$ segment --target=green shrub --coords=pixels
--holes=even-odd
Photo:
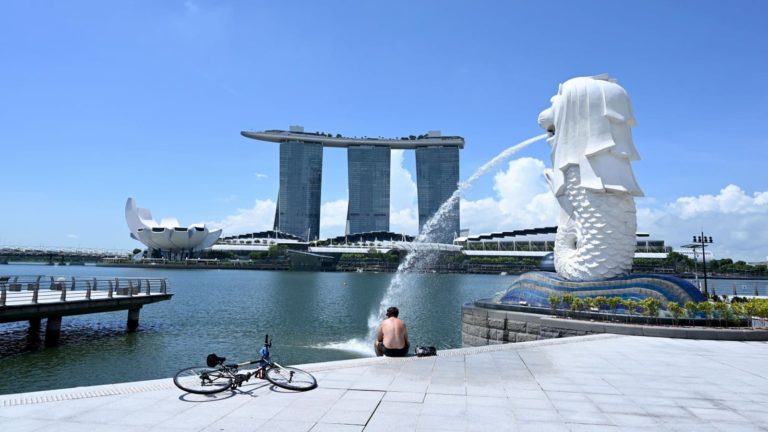
[[[711,319],[713,314],[714,308],[714,304],[709,302],[710,301],[703,301],[703,302],[698,303],[697,308],[699,312],[703,313],[708,322],[708,324]]]
[[[631,323],[633,314],[636,312],[639,304],[637,300],[631,299],[625,299],[627,300],[622,299],[622,303],[625,307],[628,313],[629,319],[629,323],[630,321]]]
[[[571,310],[575,312],[578,311],[582,311],[584,308],[585,303],[584,299],[580,298],[576,297],[578,298],[574,298],[573,302],[571,304]]]
[[[730,309],[728,304],[721,301],[714,304],[714,308],[718,315],[718,319],[722,325],[726,326],[729,319]]]
[[[610,307],[612,313],[615,315],[617,311],[618,306],[622,303],[622,299],[619,297],[612,297],[607,299],[608,306]]]
[[[567,309],[571,309],[571,306],[575,299],[575,297],[571,294],[564,294],[562,297],[562,301],[565,305]]]
[[[651,317],[658,317],[659,312],[661,304],[659,300],[655,298],[651,297],[647,297],[641,301],[640,305],[642,309],[645,314]]]
[[[607,304],[607,299],[603,296],[598,296],[594,298],[596,307],[600,310],[602,310]]]
[[[692,319],[696,317],[698,310],[697,304],[693,301],[689,301],[685,303],[684,307],[686,311],[687,316]]]
[[[548,297],[549,305],[553,315],[556,315],[556,312],[561,302],[561,297],[554,295],[552,295]]]
[[[596,302],[594,298],[590,297],[587,297],[583,299],[584,305],[587,310],[590,311],[595,308],[596,308]]]
[[[683,307],[681,307],[678,303],[674,302],[669,302],[667,305],[667,309],[672,315],[675,321],[675,324],[677,324],[679,320],[679,318],[683,315],[685,311]]]

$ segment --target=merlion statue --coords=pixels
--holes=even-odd
[[[631,128],[635,122],[628,94],[615,81],[605,76],[575,78],[561,84],[558,94],[551,99],[552,106],[539,115],[539,124],[549,132],[553,167],[544,173],[561,208],[559,225],[556,235],[554,257],[556,274],[546,271],[535,271],[524,273],[514,281],[508,290],[491,301],[518,307],[557,308],[561,305],[551,301],[567,294],[580,298],[616,297],[638,301],[653,297],[664,305],[668,302],[683,304],[689,301],[700,302],[706,299],[700,290],[687,281],[668,275],[630,274],[636,245],[636,212],[634,197],[643,195],[634,177],[630,162],[640,159],[631,138]],[[477,301],[473,307],[485,307]],[[476,338],[468,332],[466,338]],[[513,342],[503,335],[504,341]]]
[[[630,161],[640,159],[633,143],[630,128],[636,124],[627,92],[607,75],[600,76],[574,78],[561,84],[557,95],[551,99],[552,106],[539,115],[539,124],[551,134],[547,141],[551,145],[552,169],[546,170],[545,176],[561,207],[560,218],[555,243],[555,268],[560,277],[574,281],[592,281],[625,275],[630,272],[636,245],[636,209],[633,197],[644,196],[634,177]]]

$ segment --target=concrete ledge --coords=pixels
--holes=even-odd
[[[462,346],[479,346],[503,343],[514,343],[542,339],[548,339],[597,334],[612,334],[628,336],[641,336],[704,340],[757,341],[768,341],[768,329],[745,328],[741,327],[729,328],[670,326],[659,326],[569,319],[551,316],[544,313],[529,313],[510,310],[488,309],[472,304],[467,304],[462,307]]]

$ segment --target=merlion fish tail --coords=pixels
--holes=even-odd
[[[555,267],[558,273],[567,279],[585,281],[612,278],[629,274],[636,247],[636,223],[634,198],[628,194],[597,192],[581,187],[578,166],[570,166],[565,173],[565,194],[560,198],[562,210],[561,221],[555,239]]]

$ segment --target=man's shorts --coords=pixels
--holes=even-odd
[[[383,355],[389,357],[403,357],[407,356],[409,347],[407,344],[404,348],[396,349],[392,349],[385,347],[384,342],[379,342],[379,347]]]

